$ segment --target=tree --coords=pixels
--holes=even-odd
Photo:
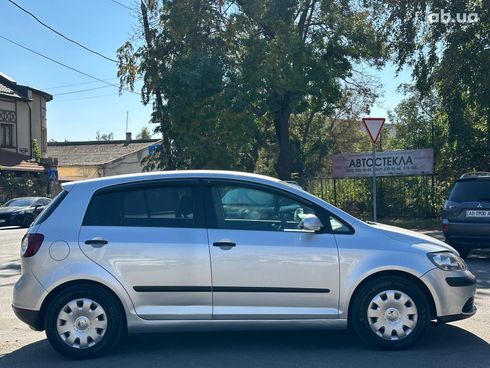
[[[401,69],[405,65],[412,67],[413,73],[420,99],[428,98],[435,92],[440,100],[439,116],[447,126],[447,150],[448,158],[459,172],[470,170],[479,162],[481,170],[490,170],[490,86],[488,82],[490,78],[490,8],[485,1],[456,0],[384,1],[367,0],[368,4],[377,10],[380,29],[385,29],[391,48],[395,51],[394,60]],[[433,18],[439,22],[429,23],[429,18]],[[468,14],[473,14],[471,20]],[[443,19],[440,14],[445,14]],[[437,19],[431,14],[437,15]]]
[[[110,141],[114,139],[114,135],[113,132],[107,133],[103,133],[101,134],[98,130],[96,133],[96,141]]]
[[[160,159],[164,168],[232,167],[253,170],[259,155],[266,155],[267,140],[262,135],[272,132],[274,136],[272,150],[278,156],[274,168],[280,178],[290,180],[293,164],[290,117],[307,112],[313,114],[331,111],[342,96],[343,81],[349,79],[355,64],[368,61],[380,65],[385,54],[382,39],[371,25],[369,12],[355,1],[283,0],[252,0],[248,1],[206,0],[183,0],[165,1],[162,6],[153,0],[142,4],[142,22],[140,35],[146,41],[136,49],[129,41],[118,50],[121,86],[133,87],[137,76],[142,74],[144,83],[142,94],[144,103],[153,102],[153,119],[158,122],[165,141]]]
[[[145,126],[141,128],[140,132],[136,135],[136,139],[147,140],[151,139],[151,134],[150,129],[146,126]]]
[[[32,139],[32,159],[33,157],[35,161],[38,162],[40,161],[42,155],[40,147],[36,139]]]

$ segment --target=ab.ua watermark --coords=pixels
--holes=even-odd
[[[454,15],[449,12],[447,12],[442,8],[439,13],[432,13],[428,14],[427,19],[430,24],[437,23],[449,24],[450,23],[474,23],[479,21],[479,17],[478,13],[457,13]]]

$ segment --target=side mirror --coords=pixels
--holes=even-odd
[[[312,214],[307,214],[303,219],[303,230],[315,231],[315,232],[320,230],[323,226],[322,222],[320,220],[316,215]]]

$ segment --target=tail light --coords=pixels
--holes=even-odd
[[[442,231],[444,232],[448,232],[449,228],[449,225],[447,224],[443,224],[442,227]]]
[[[31,257],[35,255],[37,253],[41,246],[44,239],[44,235],[43,234],[35,233],[30,233],[32,234],[27,234],[23,237],[21,245],[21,253],[23,257]]]

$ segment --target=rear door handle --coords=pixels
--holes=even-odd
[[[213,246],[218,247],[222,249],[227,250],[232,248],[236,246],[236,243],[229,241],[218,241],[220,242],[215,242],[214,241]]]
[[[108,241],[102,238],[94,238],[85,241],[85,244],[90,245],[96,248],[99,248],[109,243],[108,242]]]

